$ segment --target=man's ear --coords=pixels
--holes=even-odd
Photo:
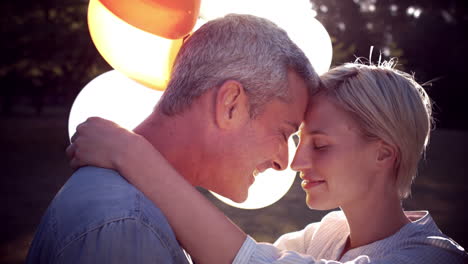
[[[248,99],[244,89],[243,85],[237,81],[232,80],[228,80],[223,83],[219,88],[216,94],[215,103],[215,114],[216,122],[219,127],[223,129],[235,128],[242,124],[249,119]]]
[[[396,164],[398,151],[396,147],[382,140],[379,140],[379,145],[378,147],[376,160],[377,164],[381,167],[385,167],[390,168],[394,167]]]

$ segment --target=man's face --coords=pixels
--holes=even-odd
[[[254,182],[256,172],[262,172],[269,168],[280,170],[284,170],[288,165],[288,139],[291,134],[297,131],[299,126],[303,120],[306,109],[308,97],[307,87],[304,81],[300,76],[291,70],[288,74],[288,81],[290,97],[290,102],[284,102],[278,99],[274,99],[265,105],[263,111],[256,117],[250,120],[232,136],[227,140],[225,148],[227,151],[220,160],[218,174],[213,176],[215,184],[211,184],[210,189],[236,202],[242,202],[246,200],[248,193],[248,189]]]

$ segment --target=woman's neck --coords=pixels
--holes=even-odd
[[[350,206],[344,206],[341,208],[345,215],[349,226],[350,233],[346,244],[342,254],[343,255],[349,250],[363,246],[385,238],[394,234],[398,231],[405,225],[411,222],[406,216],[401,206],[401,202],[396,193],[388,191],[390,192],[380,192],[378,200],[376,197],[366,196],[365,200],[357,202]]]

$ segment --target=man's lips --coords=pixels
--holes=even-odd
[[[253,184],[255,182],[255,178],[262,172],[257,169],[255,169],[252,173],[252,177],[250,179],[250,184]]]
[[[255,168],[255,169],[252,174],[255,178],[257,176],[261,173],[262,173],[268,169],[269,168],[262,168],[264,167],[258,168],[259,167]]]
[[[258,176],[260,173],[261,172],[257,169],[255,169],[252,174],[254,177]]]
[[[255,180],[256,177],[268,169],[267,167],[262,167],[258,168],[258,166],[252,173],[251,184],[253,184]]]

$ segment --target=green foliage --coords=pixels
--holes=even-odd
[[[353,44],[348,44],[343,42],[339,42],[336,38],[332,37],[333,54],[332,65],[339,65],[350,61],[349,57],[350,58],[354,55],[356,50],[356,46]]]
[[[80,90],[88,81],[101,72],[109,69],[108,65],[104,62],[96,50],[90,38],[86,21],[87,9],[87,2],[81,1],[64,1],[60,2],[50,1],[35,2],[31,1],[19,2],[7,1],[0,4],[2,15],[2,25],[1,34],[3,40],[0,47],[3,52],[0,74],[2,85],[3,110],[8,112],[15,102],[15,97],[32,98],[37,102],[37,110],[40,111],[47,96],[53,99],[58,98],[67,103],[72,100]]]

